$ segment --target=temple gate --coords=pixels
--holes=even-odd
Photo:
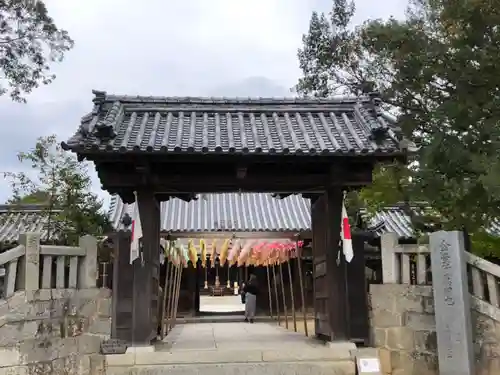
[[[120,196],[126,204],[137,200],[143,231],[140,258],[132,265],[134,274],[130,324],[133,329],[134,345],[148,345],[156,335],[158,302],[158,251],[160,244],[160,202],[176,197],[188,201],[194,199],[201,193],[247,192],[278,193],[281,198],[295,193],[311,199],[314,270],[314,288],[316,333],[328,340],[350,340],[348,283],[345,258],[339,254],[341,204],[344,190],[360,188],[370,183],[374,166],[377,162],[406,160],[406,150],[402,149],[394,125],[379,111],[380,99],[376,94],[357,98],[323,99],[233,99],[142,97],[109,95],[100,91],[94,91],[94,110],[83,118],[77,133],[61,146],[65,149],[75,152],[80,160],[93,160],[104,190]]]

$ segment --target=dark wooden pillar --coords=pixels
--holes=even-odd
[[[341,207],[343,194],[341,188],[331,188],[322,195],[311,198],[312,207],[311,211],[313,236],[313,266],[314,288],[315,326],[316,335],[320,338],[332,341],[340,341],[349,339],[348,301],[347,292],[346,263],[342,253],[338,256],[341,249],[339,245],[341,226]]]
[[[157,334],[159,293],[159,260],[160,238],[160,205],[155,197],[153,189],[142,189],[137,191],[137,197],[143,235],[141,241],[139,258],[133,262],[135,276],[134,285],[134,305],[133,340],[134,345],[150,345],[152,340],[156,338]]]
[[[133,294],[134,276],[133,267],[130,263],[130,253],[131,231],[121,231],[113,234],[112,238],[114,247],[113,270],[112,303],[112,319],[111,338],[123,340],[132,346],[133,305]]]
[[[365,259],[364,248],[365,238],[361,235],[353,233],[352,237],[354,256],[353,260],[347,265],[348,298],[349,302],[348,309],[348,314],[350,321],[350,340],[359,343],[368,344],[369,336],[369,318],[368,301],[367,284],[365,268]]]
[[[199,299],[197,289],[198,291],[198,285],[199,280],[197,268],[197,262],[193,264],[190,261],[188,267],[184,271],[185,278],[186,284],[186,296],[187,302],[190,306],[186,306],[190,314],[196,315],[198,304],[197,299]]]

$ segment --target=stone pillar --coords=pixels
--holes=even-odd
[[[25,245],[25,259],[23,263],[19,280],[19,289],[23,289],[27,291],[37,291],[40,287],[39,283],[40,263],[40,233],[25,233],[20,235],[19,240],[20,244]]]
[[[400,276],[399,273],[399,264],[398,266],[395,250],[399,243],[397,233],[386,233],[381,236],[381,252],[382,266],[383,284],[394,284],[399,283]]]
[[[470,294],[469,294],[463,233],[458,231],[447,232],[440,231],[429,234],[430,246],[431,264],[433,279],[434,303],[438,352],[439,374],[444,375],[467,375],[475,373],[474,345],[472,335],[471,312]]]
[[[97,284],[97,240],[94,236],[86,235],[81,237],[79,241],[79,247],[85,250],[86,254],[81,261],[79,265],[79,269],[78,276],[79,278],[78,287],[82,289],[96,288]]]

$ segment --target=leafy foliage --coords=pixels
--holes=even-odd
[[[328,15],[313,13],[308,32],[303,38],[303,45],[297,54],[303,74],[296,87],[297,92],[305,96],[325,97],[335,94],[365,94],[375,90],[381,94],[386,110],[396,116],[403,133],[421,148],[411,158],[410,166],[392,165],[378,168],[373,185],[360,193],[360,199],[373,208],[392,203],[397,199],[408,205],[413,200],[424,200],[442,217],[443,228],[465,228],[477,238],[486,235],[484,229],[496,218],[500,218],[500,150],[499,146],[500,118],[500,77],[494,68],[500,57],[500,9],[487,0],[415,0],[409,5],[406,19],[368,20],[353,29],[351,23],[355,4],[346,0],[333,0],[332,10]]]
[[[14,205],[19,204],[49,204],[50,200],[50,195],[48,192],[44,191],[34,191],[34,192],[27,195],[13,197],[6,203]]]
[[[66,31],[58,28],[48,13],[45,3],[40,0],[0,0],[0,95],[9,94],[14,101],[26,101],[23,95],[31,92],[41,84],[50,84],[55,77],[50,71],[50,63],[62,61],[64,54],[73,47],[74,42]]]
[[[22,152],[18,155],[20,162],[29,164],[33,168],[31,172],[9,173],[5,176],[10,180],[13,191],[13,197],[9,203],[47,203],[47,209],[45,213],[47,224],[47,237],[41,241],[48,241],[56,237],[61,241],[68,244],[76,244],[80,236],[87,234],[101,236],[112,229],[108,218],[102,211],[102,203],[95,194],[90,191],[91,182],[86,165],[78,162],[74,156],[63,151],[57,141],[55,135],[47,137],[39,138],[34,148],[26,152]]]

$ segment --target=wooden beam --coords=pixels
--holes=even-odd
[[[272,163],[274,164],[291,162],[295,164],[300,163],[312,164],[313,163],[324,163],[328,164],[339,163],[343,164],[348,163],[362,163],[375,164],[378,162],[391,162],[395,160],[400,160],[403,162],[407,159],[407,155],[403,154],[390,154],[384,153],[374,154],[358,155],[353,153],[343,154],[296,154],[292,153],[288,154],[249,154],[213,153],[205,154],[198,152],[191,153],[187,152],[174,153],[170,152],[166,153],[162,152],[157,153],[143,152],[124,152],[116,151],[100,152],[98,151],[93,153],[91,149],[82,153],[78,153],[78,158],[82,160],[86,159],[97,164],[102,163],[119,163],[128,162],[134,164],[139,160],[154,160],[154,162],[161,162],[173,164],[187,163],[191,163],[195,162],[207,165],[215,165],[226,162],[235,163],[239,165],[251,163]]]
[[[212,239],[216,238],[225,239],[231,238],[246,239],[276,239],[274,240],[283,239],[295,240],[311,238],[312,234],[311,231],[291,232],[293,231],[277,232],[244,232],[217,231],[213,232],[163,232],[161,237],[167,237],[171,239],[179,239],[183,238],[194,239],[200,238],[205,239]]]
[[[243,180],[233,173],[227,174],[209,174],[211,173],[199,174],[194,172],[188,171],[182,174],[170,174],[167,169],[164,173],[151,175],[151,181],[154,186],[187,186],[210,185],[214,186],[245,185],[252,186],[257,184],[278,186],[281,185],[296,185],[300,184],[305,185],[321,185],[332,184],[341,179],[332,180],[327,174],[312,174],[288,175],[272,174],[246,175]],[[115,171],[109,170],[100,170],[98,174],[102,182],[117,186],[137,186],[142,177],[141,173]]]
[[[215,185],[201,185],[172,186],[158,185],[155,191],[155,193],[159,201],[166,201],[172,198],[183,196],[195,192],[199,194],[226,193],[232,193],[236,192],[243,193],[294,193],[313,192],[319,194],[325,191],[326,187],[318,187],[312,188],[308,186],[279,186],[273,185],[260,188],[256,185],[242,187],[238,185],[229,185],[225,186]],[[101,188],[111,194],[119,194],[125,203],[134,203],[133,192],[134,187],[130,186],[125,188],[122,186],[106,184],[102,183]]]
[[[349,174],[332,176],[321,174],[310,174],[282,175],[278,174],[270,175],[248,175],[242,179],[235,175],[211,175],[207,176],[194,174],[180,175],[171,175],[167,172],[163,175],[152,175],[147,179],[150,185],[154,185],[156,193],[165,193],[176,194],[196,192],[200,193],[240,191],[257,192],[302,192],[306,193],[321,192],[331,187],[338,186],[354,186],[359,187],[367,185],[371,182],[371,170],[365,173]],[[110,190],[115,190],[127,188],[134,190],[145,180],[143,175],[136,173],[123,173],[108,171],[100,171],[99,176],[104,188]]]

